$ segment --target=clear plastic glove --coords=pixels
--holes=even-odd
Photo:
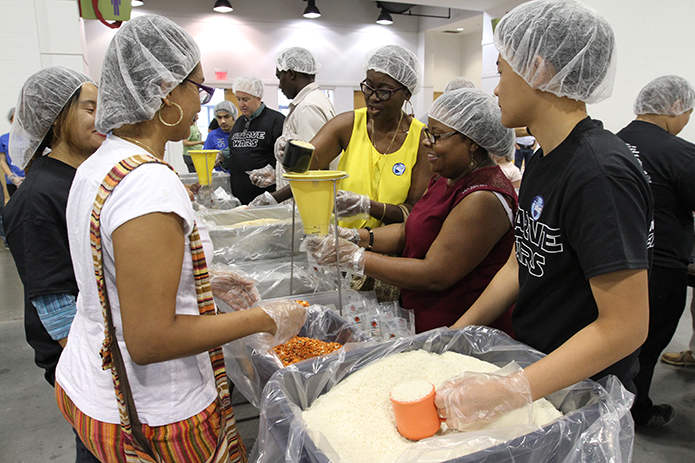
[[[322,236],[310,235],[305,238],[299,250],[306,251],[310,262],[320,267],[329,267],[334,268],[336,261],[336,248],[335,237],[331,235]],[[364,249],[340,237],[338,241],[339,265],[341,270],[352,273],[356,275],[363,275],[365,266]]]
[[[336,197],[336,206],[339,219],[340,218],[358,218],[369,219],[370,215],[370,206],[371,202],[369,197],[365,195],[361,195],[353,192],[342,190],[338,190]]]
[[[251,307],[261,299],[260,295],[256,287],[256,281],[241,274],[227,269],[210,269],[210,282],[213,295],[226,303],[235,311],[247,309]]]
[[[277,205],[278,203],[272,195],[268,192],[264,192],[264,193],[260,195],[255,198],[249,203],[249,207],[265,206],[270,205]]]
[[[351,242],[351,243],[358,244],[360,240],[359,233],[357,229],[338,227],[338,234],[339,238],[341,238]],[[335,231],[335,226],[330,224],[329,229],[329,235],[334,237]]]
[[[293,139],[292,137],[284,136],[284,135],[277,138],[274,147],[274,154],[277,161],[281,163],[283,159],[285,151],[286,146],[289,140]]]
[[[226,148],[217,153],[215,164],[216,165],[224,165],[225,161],[230,157],[230,153],[229,148]]]
[[[23,181],[25,177],[21,177],[13,173],[8,176],[8,180],[10,180],[14,186],[19,187]]]
[[[274,335],[265,335],[263,340],[270,348],[285,343],[294,336],[298,334],[306,321],[307,314],[305,308],[296,302],[286,299],[281,299],[274,301],[264,302],[260,307],[263,311],[271,317],[275,323],[276,329]]]
[[[261,188],[265,188],[276,183],[276,173],[274,168],[269,164],[265,166],[265,167],[246,172],[249,176],[252,184],[256,186]]]
[[[496,374],[508,369],[510,365],[495,373],[488,374],[467,372],[444,382],[436,391],[435,404],[439,410],[439,414],[446,419],[447,426],[463,431],[479,429],[494,420],[498,419],[512,411],[520,409],[521,424],[527,424],[532,422],[532,397],[529,382],[524,372],[514,363],[517,371],[508,375]]]

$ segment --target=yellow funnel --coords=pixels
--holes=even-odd
[[[303,173],[285,173],[283,177],[288,180],[303,223],[304,233],[309,234],[315,234],[324,235],[328,234],[329,225],[334,206],[334,182],[349,176],[345,171],[325,171],[321,170],[313,171],[309,170]]]
[[[211,185],[212,181],[212,171],[215,165],[215,161],[219,150],[189,150],[188,152],[193,160],[200,184],[203,186]]]

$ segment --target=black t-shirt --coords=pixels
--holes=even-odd
[[[579,123],[562,143],[545,157],[541,150],[535,154],[526,168],[519,196],[519,209],[516,216],[515,237],[520,289],[513,317],[513,325],[518,340],[546,353],[550,353],[598,317],[598,309],[590,287],[589,278],[626,269],[649,269],[653,239],[652,200],[648,183],[640,164],[624,143],[613,134],[603,129],[602,124],[587,117]],[[593,377],[597,379],[609,373],[616,374],[628,388],[638,369],[636,352]]]
[[[640,159],[647,174],[654,200],[655,241],[654,250],[654,265],[683,270],[687,269],[693,244],[693,217],[692,213],[695,209],[695,145],[669,133],[657,125],[643,121],[633,121],[617,134]]]
[[[285,117],[280,113],[269,108],[265,107],[258,116],[250,121],[244,116],[237,119],[230,133],[229,140],[230,157],[228,162],[232,192],[243,204],[247,204],[259,195],[266,191],[275,192],[275,185],[265,188],[259,188],[251,183],[249,175],[245,172],[264,167],[269,164],[274,167],[276,163],[274,153],[274,145],[276,140],[282,133],[282,127]]]
[[[52,339],[41,322],[30,298],[55,294],[68,294],[77,295],[78,289],[73,270],[69,247],[65,213],[69,192],[76,170],[63,162],[45,156],[35,160],[25,179],[6,206],[3,216],[8,243],[24,287],[25,299],[25,329],[27,341],[35,351],[35,361],[38,366],[45,369],[45,378],[54,386],[55,368],[63,348]]]

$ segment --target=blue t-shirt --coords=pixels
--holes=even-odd
[[[221,128],[217,128],[209,133],[206,139],[203,149],[215,149],[222,150],[228,147],[229,132],[224,132]]]
[[[6,161],[12,172],[16,175],[20,177],[24,177],[25,175],[24,171],[15,165],[13,163],[9,155],[9,132],[0,136],[0,153],[5,153]],[[8,185],[13,183],[5,176],[6,182]]]

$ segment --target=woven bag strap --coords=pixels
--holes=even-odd
[[[90,228],[90,238],[96,282],[105,325],[104,339],[100,353],[102,360],[102,369],[111,369],[113,382],[119,408],[121,427],[128,438],[124,442],[127,463],[154,462],[160,461],[144,434],[136,410],[122,357],[115,334],[104,275],[100,223],[100,215],[105,202],[114,189],[126,175],[139,166],[150,163],[163,164],[175,172],[169,164],[151,155],[136,155],[125,159],[114,166],[104,179],[98,191],[92,210]],[[215,455],[210,458],[209,462],[246,462],[245,450],[238,436],[227,383],[222,350],[218,347],[209,351],[217,388],[221,422],[220,437]],[[193,260],[197,299],[200,315],[216,314],[211,291],[205,258],[196,224],[189,238]],[[228,454],[237,458],[219,458]]]

